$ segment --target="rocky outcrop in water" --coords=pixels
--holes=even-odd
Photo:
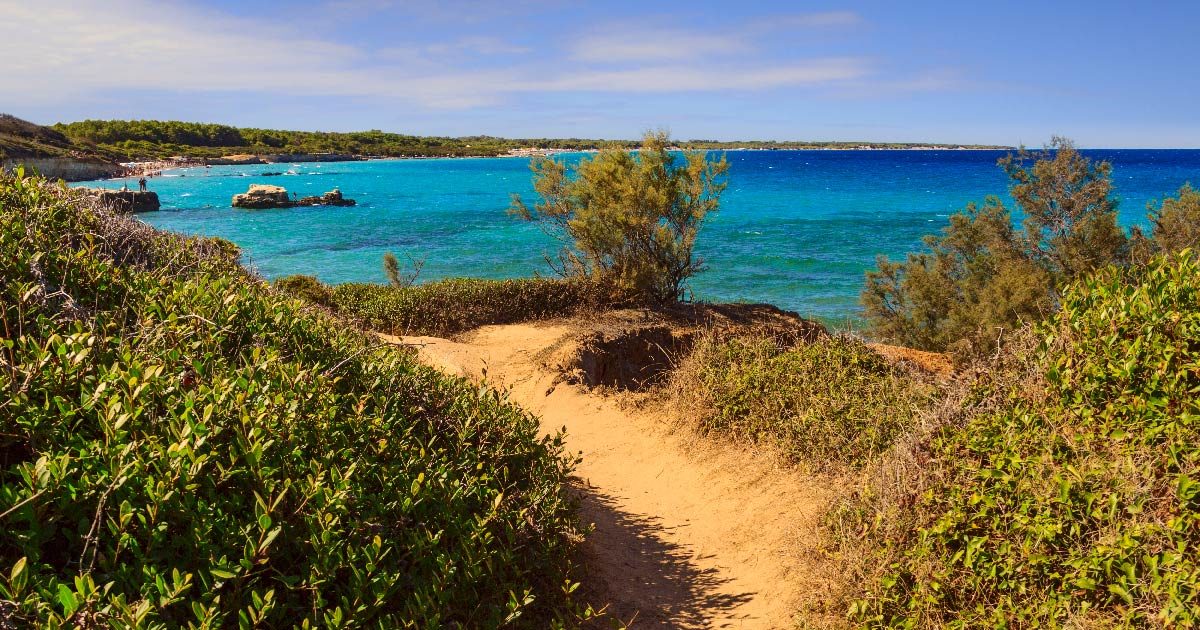
[[[287,208],[299,206],[356,206],[355,200],[345,198],[337,188],[320,196],[307,196],[297,199],[291,198],[287,190],[283,187],[271,185],[254,184],[250,186],[247,192],[233,196],[231,204],[235,207],[255,209],[280,208]]]
[[[250,186],[246,193],[234,195],[231,202],[233,207],[260,209],[266,208],[289,207],[294,204],[285,189],[279,186],[255,184]]]
[[[102,189],[86,189],[88,193],[98,199],[100,203],[118,212],[131,213],[138,213],[156,211],[160,210],[160,201],[157,193],[150,191],[126,191]]]
[[[315,205],[338,206],[352,206],[356,205],[356,201],[351,199],[345,199],[340,190],[335,189],[321,195],[320,197],[312,196],[305,197],[300,199],[297,205]]]

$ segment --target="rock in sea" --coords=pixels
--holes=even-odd
[[[339,189],[327,192],[320,196],[308,196],[295,200],[291,199],[286,189],[280,186],[255,184],[250,186],[247,192],[233,196],[231,205],[235,207],[256,209],[275,208],[286,208],[298,206],[352,206],[356,204],[354,200],[344,198]]]
[[[269,208],[290,207],[295,205],[284,188],[279,186],[254,184],[250,186],[246,193],[234,195],[232,199],[232,205],[236,207],[260,209]]]
[[[160,201],[157,193],[150,191],[128,191],[101,189],[87,189],[89,194],[96,198],[104,205],[116,211],[126,213],[137,213],[155,211],[160,210]]]

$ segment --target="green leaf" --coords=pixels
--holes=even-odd
[[[1117,584],[1109,584],[1108,590],[1119,597],[1128,605],[1133,605],[1133,597],[1125,588]]]
[[[66,584],[58,583],[57,594],[58,600],[64,611],[64,617],[70,617],[78,607],[78,602],[74,593]]]
[[[209,572],[212,576],[222,580],[226,580],[235,578],[237,574],[235,572],[219,568],[210,568]]]

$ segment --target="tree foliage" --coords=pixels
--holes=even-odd
[[[1200,249],[1200,193],[1189,184],[1185,184],[1179,191],[1176,197],[1168,197],[1157,205],[1153,203],[1148,204],[1148,217],[1151,229],[1149,235],[1137,228],[1134,233],[1134,244],[1135,258],[1140,261],[1159,253],[1176,253],[1186,249]]]
[[[531,207],[514,195],[512,213],[525,220],[535,222],[565,243],[556,261],[550,261],[563,276],[585,277],[611,286],[617,293],[653,303],[670,303],[682,299],[687,279],[702,269],[702,261],[693,254],[696,237],[707,215],[717,210],[728,166],[726,159],[710,160],[704,152],[688,152],[681,158],[670,150],[670,139],[665,132],[647,133],[637,154],[618,149],[603,150],[594,158],[581,161],[572,177],[564,163],[545,158],[533,160],[534,187],[541,200]]]
[[[999,160],[1011,182],[1010,193],[1024,218],[1017,228],[1011,212],[999,198],[991,197],[981,206],[973,204],[954,216],[941,234],[926,237],[927,252],[910,254],[905,262],[893,262],[880,256],[877,269],[868,273],[861,301],[876,336],[922,349],[976,352],[993,347],[998,336],[1024,322],[1039,320],[1057,307],[1060,287],[1100,267],[1129,260],[1130,239],[1116,222],[1116,202],[1111,196],[1111,164],[1093,161],[1079,153],[1070,141],[1056,136],[1045,151],[1033,153],[1024,150]]]

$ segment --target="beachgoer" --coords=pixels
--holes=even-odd
[[[141,192],[147,192],[147,181],[145,177],[139,178],[139,188]]]

